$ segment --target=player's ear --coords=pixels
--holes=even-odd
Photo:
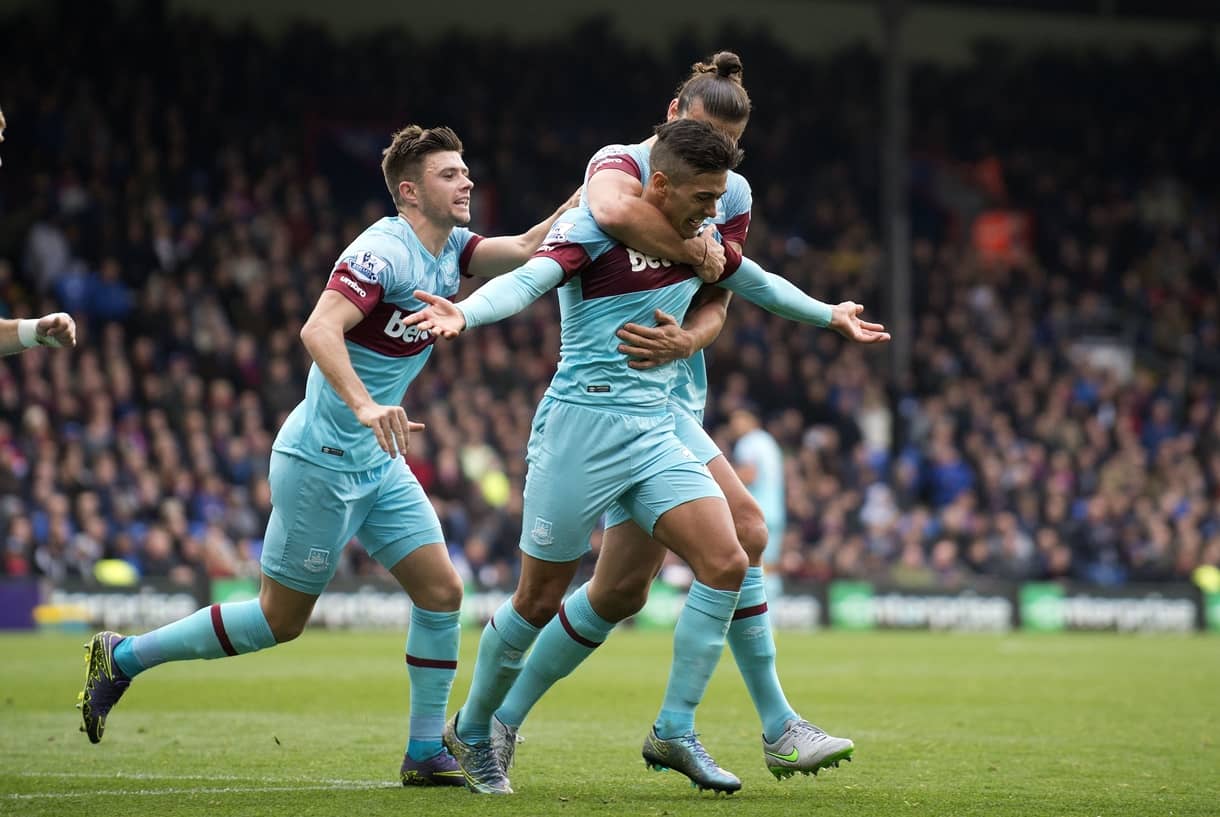
[[[658,170],[653,172],[651,179],[651,184],[657,191],[663,195],[667,195],[669,191],[670,183],[668,178],[664,172]]]
[[[410,203],[414,205],[418,205],[417,189],[415,183],[407,179],[404,179],[399,182],[398,189],[399,194],[402,201]]]
[[[679,102],[677,98],[671,100],[668,106],[666,120],[667,122],[679,118],[678,110]]]

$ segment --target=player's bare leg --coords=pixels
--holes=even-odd
[[[619,622],[637,613],[644,606],[652,581],[661,569],[667,550],[633,521],[629,520],[604,531],[601,551],[588,590],[590,603],[597,614],[610,621]]]

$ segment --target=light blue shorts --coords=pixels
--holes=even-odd
[[[270,461],[269,481],[271,490],[272,508],[261,558],[261,569],[267,576],[290,588],[317,596],[334,576],[345,545],[356,535],[369,555],[389,570],[421,545],[445,542],[439,520],[425,492],[402,458],[397,458],[369,471],[346,472],[327,469],[290,454],[273,451]]]
[[[706,464],[723,454],[702,425],[702,418],[676,403],[670,402],[667,407],[674,419],[676,436],[691,452],[699,462]],[[606,513],[604,527],[608,529],[627,521],[633,517],[621,501],[616,501],[610,505]]]
[[[692,500],[724,495],[704,464],[676,437],[672,414],[640,416],[590,408],[544,397],[536,413],[527,451],[528,468],[524,496],[523,521],[520,550],[537,559],[554,562],[573,562],[590,550],[589,538],[598,520],[610,505],[617,500],[643,529],[651,533],[658,518],[668,510]]]

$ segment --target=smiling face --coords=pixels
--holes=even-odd
[[[469,176],[469,170],[458,151],[437,151],[428,154],[424,159],[417,181],[405,180],[400,184],[400,190],[405,200],[414,200],[423,216],[434,223],[446,226],[467,226],[471,220],[470,204],[471,192],[474,185]]]
[[[706,219],[716,216],[717,200],[725,193],[727,182],[727,171],[706,172],[683,177],[670,178],[658,170],[650,181],[658,194],[658,205],[678,233],[684,238],[694,237]]]

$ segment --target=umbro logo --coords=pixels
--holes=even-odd
[[[345,275],[341,275],[339,281],[351,289],[362,298],[367,297],[367,291],[351,278]]]

